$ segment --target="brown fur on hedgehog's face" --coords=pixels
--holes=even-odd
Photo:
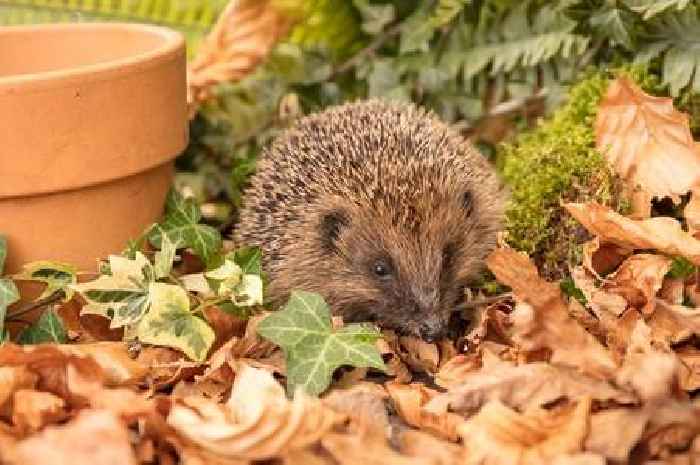
[[[475,210],[471,191],[465,187],[446,194],[450,198],[438,198],[438,193],[428,198],[419,198],[414,201],[426,203],[411,209],[414,215],[396,215],[397,207],[388,205],[358,206],[340,201],[317,217],[319,249],[325,252],[324,260],[328,267],[328,273],[322,272],[306,279],[319,279],[318,288],[322,289],[333,308],[348,321],[378,321],[383,326],[430,340],[435,340],[445,335],[450,317],[463,295],[463,287],[480,267],[485,244],[479,234],[479,223],[474,218]],[[421,218],[416,212],[425,212]]]

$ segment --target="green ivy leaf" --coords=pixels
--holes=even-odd
[[[158,227],[152,228],[148,235],[149,241],[155,246],[162,250],[162,237],[165,232],[170,240],[179,247],[191,247],[198,256],[208,265],[222,247],[222,241],[220,233],[214,228],[207,225],[199,224],[201,217],[201,212],[195,200],[190,198],[185,199],[172,188],[167,197],[165,217]]]
[[[215,336],[214,332],[206,322],[192,314],[189,309],[189,299],[185,290],[179,286],[162,283],[151,283],[148,292],[150,303],[150,309],[137,325],[135,331],[135,335],[140,341],[156,345],[172,347],[180,350],[192,359],[201,362],[205,360],[208,352],[214,342]]]
[[[37,301],[48,297],[59,291],[63,291],[64,294],[63,301],[68,303],[73,297],[74,291],[70,286],[77,283],[77,269],[71,265],[52,261],[37,261],[25,265],[20,273],[16,274],[13,278],[19,280],[28,280],[41,282],[47,285],[41,295],[36,299]]]
[[[233,260],[241,269],[244,274],[249,274],[262,275],[262,250],[258,247],[243,247],[232,252],[226,257]]]
[[[18,342],[24,345],[29,344],[52,343],[61,344],[67,342],[67,332],[61,319],[53,309],[47,309],[36,323],[22,331],[18,338]]]
[[[375,327],[362,324],[350,324],[336,331],[332,328],[330,309],[320,295],[301,291],[294,291],[284,309],[274,313],[263,320],[257,328],[259,334],[282,348],[286,356],[288,392],[293,393],[299,388],[312,395],[318,395],[329,386],[333,372],[342,365],[351,365],[357,367],[371,367],[381,370],[386,369],[382,359],[373,343],[381,336]]]

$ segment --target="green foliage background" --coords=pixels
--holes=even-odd
[[[542,252],[557,236],[549,234],[556,211],[538,205],[556,204],[557,195],[566,195],[574,181],[607,179],[600,158],[593,148],[590,107],[596,105],[605,81],[588,81],[571,94],[568,106],[564,106],[570,87],[583,78],[632,65],[644,71],[637,77],[647,82],[646,90],[675,97],[678,107],[690,113],[694,132],[700,131],[700,7],[695,0],[278,0],[277,5],[302,19],[285,40],[277,46],[269,60],[245,80],[221,85],[191,123],[191,144],[178,162],[181,173],[177,181],[204,202],[203,216],[225,228],[233,217],[231,207],[240,204],[241,188],[254,169],[257,156],[270,139],[299,116],[347,100],[376,96],[413,101],[432,109],[466,135],[474,137],[487,155],[493,158],[512,187],[515,203],[508,216],[512,244],[531,253]],[[46,21],[110,19],[166,24],[186,32],[192,52],[227,1],[223,0],[0,0],[0,24]],[[548,123],[529,132],[540,116],[553,114],[560,107],[561,111]],[[609,189],[587,194],[599,200],[610,198]],[[522,134],[504,145],[500,144],[503,134]],[[506,130],[493,137],[493,124]]]

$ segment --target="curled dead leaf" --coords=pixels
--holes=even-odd
[[[672,99],[652,96],[645,93],[628,78],[620,77],[611,83],[599,107],[595,124],[596,146],[619,175],[633,187],[639,186],[654,197],[670,197],[678,203],[679,197],[700,184],[700,156],[690,131],[688,116],[675,110]]]
[[[446,442],[437,438],[431,434],[415,430],[407,430],[400,434],[398,440],[398,446],[401,453],[414,458],[422,459],[433,465],[456,465],[462,463],[464,459],[464,449],[458,445]]]
[[[9,463],[19,465],[38,463],[56,465],[88,465],[103,464],[136,465],[134,454],[130,444],[128,431],[125,425],[120,422],[118,418],[109,412],[97,410],[87,410],[80,413],[76,419],[65,425],[48,427],[40,433],[19,442],[11,453],[6,459]]]
[[[538,409],[522,415],[497,401],[490,401],[473,417],[459,426],[458,431],[467,449],[465,465],[477,464],[482,465],[538,465],[550,462],[559,456],[580,452],[587,434],[590,405],[590,399],[582,398],[577,404],[551,411]]]
[[[626,462],[633,448],[642,437],[649,415],[646,410],[617,408],[598,412],[592,415],[590,421],[590,432],[586,440],[585,446],[586,450],[594,452],[604,456],[610,460],[618,462]]]
[[[189,112],[193,115],[197,105],[209,96],[209,89],[218,83],[238,80],[250,73],[269,53],[274,45],[287,31],[293,21],[270,0],[234,0],[229,2],[209,34],[198,47],[197,56],[188,64],[188,101],[191,107]]]
[[[458,441],[457,426],[464,421],[461,416],[447,411],[434,412],[424,408],[430,399],[435,396],[436,392],[430,390],[420,383],[407,384],[389,383],[385,386],[400,417],[410,425],[435,434],[454,442]]]
[[[390,434],[391,428],[385,400],[389,397],[385,389],[380,385],[367,382],[360,382],[352,387],[345,389],[333,389],[323,397],[323,402],[335,411],[347,416],[358,428],[364,431],[373,431],[377,434],[386,436]]]
[[[511,249],[502,248],[494,251],[487,259],[487,265],[500,282],[512,288],[518,302],[511,316],[513,325],[513,341],[524,350],[529,351],[548,349],[552,351],[551,362],[577,367],[583,371],[597,376],[608,377],[615,371],[616,365],[612,356],[594,337],[570,317],[558,286],[542,279],[533,263],[526,256]]]
[[[325,450],[329,452],[338,464],[344,465],[428,465],[432,462],[427,462],[424,458],[412,457],[400,453],[391,448],[384,437],[360,432],[355,434],[329,433],[322,438],[321,442]]]
[[[588,203],[569,203],[564,205],[568,212],[585,227],[588,231],[597,236],[604,242],[610,242],[619,246],[631,249],[653,249],[672,256],[683,256],[696,265],[700,265],[700,241],[683,230],[680,223],[671,217],[656,217],[639,220],[627,218],[607,207],[594,202]]]
[[[428,407],[432,410],[452,411],[468,416],[476,412],[484,405],[490,402],[497,401],[511,408],[524,411],[547,405],[561,399],[573,401],[588,397],[601,402],[613,401],[622,404],[636,403],[635,397],[613,386],[606,381],[593,378],[580,373],[574,369],[537,362],[516,366],[500,365],[493,367],[486,367],[470,373],[462,379],[462,384],[453,386],[445,393],[437,395],[429,402]]]
[[[344,417],[325,406],[320,400],[311,398],[298,391],[293,401],[288,401],[283,388],[267,371],[244,365],[238,370],[230,398],[225,405],[220,405],[208,399],[195,397],[187,398],[173,406],[166,420],[180,435],[209,453],[225,458],[258,460],[271,458],[290,450],[302,448],[317,441],[335,425],[343,421]]]
[[[26,389],[15,391],[13,398],[13,404],[12,421],[19,430],[27,433],[37,431],[47,425],[64,419],[67,415],[65,408],[65,401],[59,397],[49,393]]]

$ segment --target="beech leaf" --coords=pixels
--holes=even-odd
[[[621,77],[611,83],[605,96],[600,105],[595,124],[596,146],[619,175],[634,187],[639,186],[654,197],[671,197],[677,202],[680,196],[685,194],[700,183],[700,153],[690,133],[688,116],[674,109],[672,99],[652,96],[645,93],[628,78]]]
[[[332,329],[330,309],[320,295],[301,291],[294,291],[284,309],[272,314],[260,323],[257,330],[260,335],[278,345],[282,348],[286,356],[288,392],[293,393],[299,387],[309,394],[317,395],[324,391],[330,383],[333,372],[342,365],[350,365],[356,367],[370,367],[385,371],[385,366],[374,343],[380,336],[376,328],[363,324],[351,324],[336,330]]]

